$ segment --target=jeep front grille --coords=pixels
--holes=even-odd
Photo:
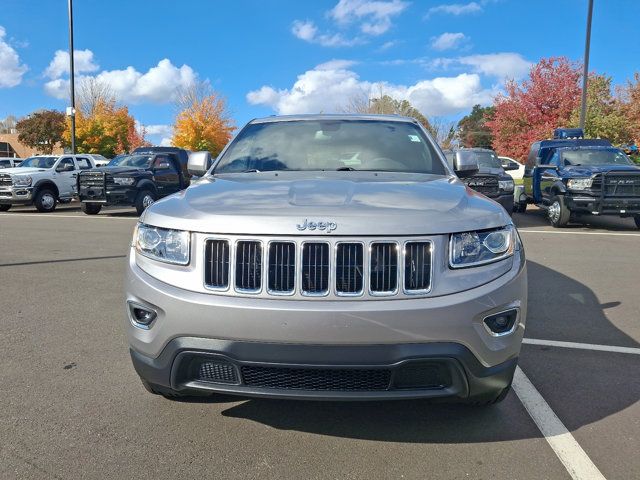
[[[431,269],[431,242],[410,242],[405,245],[404,287],[406,291],[417,292],[429,290]]]
[[[3,187],[12,186],[12,180],[11,175],[7,174],[0,174],[0,187]]]
[[[238,291],[245,292],[257,292],[261,290],[262,276],[262,244],[258,241],[239,241],[236,248],[235,279],[235,286]]]
[[[373,294],[393,294],[397,292],[398,270],[398,253],[399,247],[397,243],[383,242],[372,244],[371,249],[370,278],[370,289]]]
[[[231,287],[233,291],[243,295],[324,297],[329,295],[334,298],[360,296],[376,297],[425,294],[430,291],[432,279],[432,242],[428,240],[415,240],[403,242],[383,239],[364,241],[358,239],[306,240],[291,237],[286,239],[278,239],[210,238],[205,241],[204,250],[203,274],[205,287],[210,290],[226,291]]]
[[[208,288],[225,289],[229,286],[229,269],[230,259],[229,242],[222,240],[211,240],[206,244],[205,267],[205,283]]]
[[[336,248],[335,267],[335,284],[337,295],[360,295],[363,291],[363,280],[364,276],[363,271],[364,266],[363,261],[363,245],[360,243],[338,243]]]
[[[304,243],[302,250],[302,291],[303,295],[326,295],[329,291],[329,266],[330,256],[328,243]]]
[[[276,294],[293,294],[295,289],[296,265],[295,254],[296,251],[294,242],[272,242],[269,244],[268,275],[268,287],[269,293]]]

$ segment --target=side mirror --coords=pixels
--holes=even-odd
[[[454,171],[459,178],[463,178],[470,177],[474,175],[479,172],[479,167],[477,161],[473,157],[467,156],[462,157],[456,154],[453,161],[453,167]]]
[[[507,164],[503,166],[503,168],[505,171],[509,171],[518,170],[519,168],[519,166],[511,164]]]
[[[75,169],[74,165],[70,164],[65,164],[60,166],[59,165],[56,169],[56,172],[70,172],[75,170]]]
[[[212,161],[210,152],[206,151],[202,151],[198,152],[193,152],[189,153],[187,169],[190,175],[197,176],[203,176],[207,172],[211,165]]]

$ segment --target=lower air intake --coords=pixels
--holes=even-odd
[[[389,370],[377,369],[319,369],[243,366],[240,371],[245,385],[254,387],[278,389],[325,391],[373,391],[388,390],[390,382],[391,374]]]

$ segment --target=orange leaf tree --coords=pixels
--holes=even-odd
[[[494,137],[493,146],[500,154],[523,160],[527,156],[530,146],[534,141],[549,138],[555,128],[566,126],[570,123],[572,112],[579,106],[581,91],[579,84],[581,75],[579,66],[562,57],[543,59],[532,67],[528,78],[521,82],[508,81],[505,86],[506,93],[496,98],[494,117],[485,123]]]
[[[230,139],[235,126],[227,110],[225,100],[206,85],[194,85],[185,91],[181,92],[178,99],[179,112],[174,122],[172,143],[176,146],[195,151],[209,151],[213,157],[217,156]]]

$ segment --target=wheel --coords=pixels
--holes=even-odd
[[[527,208],[527,203],[515,203],[514,206],[514,212],[517,213],[525,213]]]
[[[566,226],[569,222],[571,213],[569,209],[565,206],[564,202],[564,198],[560,196],[555,196],[551,198],[551,203],[548,208],[547,215],[550,222],[552,226],[556,228],[560,228]]]
[[[144,212],[144,210],[154,203],[155,199],[155,195],[152,191],[148,190],[141,190],[137,195],[135,201],[135,208],[139,216]]]
[[[481,396],[471,397],[467,400],[467,403],[474,406],[488,406],[497,404],[503,401],[507,396],[511,388],[511,385],[509,385],[502,390],[490,394],[486,394]]]
[[[11,207],[11,204],[0,204],[0,212],[4,212],[8,211]]]
[[[47,188],[42,188],[44,189],[39,190],[34,199],[34,204],[39,212],[45,213],[49,213],[54,211],[57,205],[57,201],[55,193],[51,190]]]
[[[87,203],[83,202],[81,205],[81,208],[84,213],[88,215],[95,215],[99,213],[101,211],[102,205],[98,203]]]

